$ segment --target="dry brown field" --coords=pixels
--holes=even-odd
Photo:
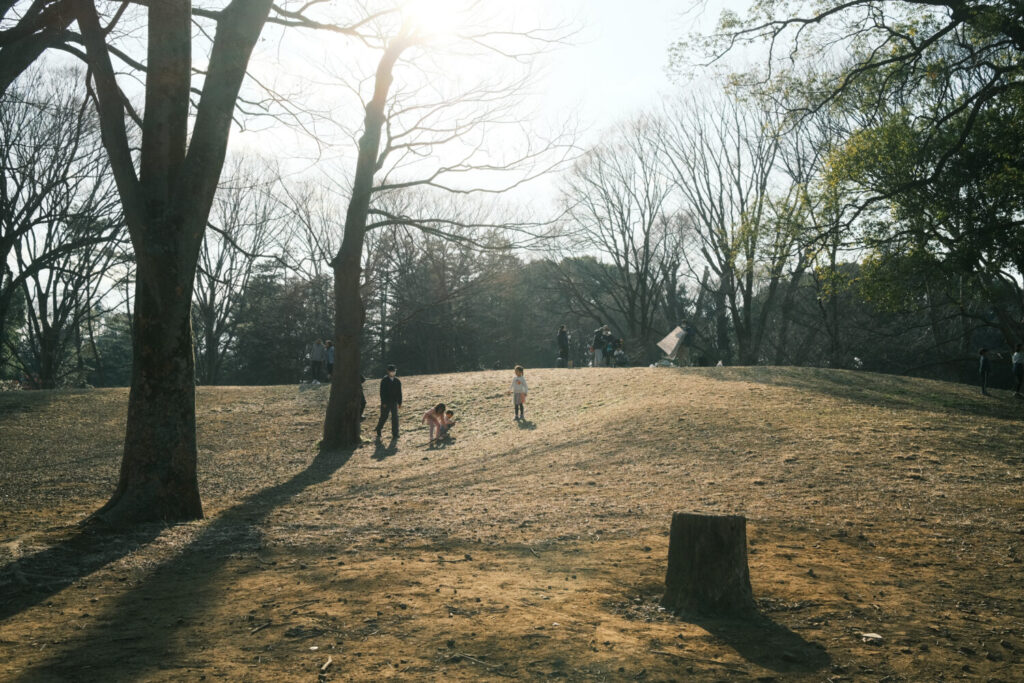
[[[508,371],[406,378],[401,439],[342,452],[317,452],[327,390],[289,387],[219,387],[198,389],[199,464],[206,519],[188,524],[146,526],[118,535],[79,525],[114,489],[125,420],[126,390],[0,393],[0,679],[18,681],[313,681],[564,679],[574,681],[1024,681],[1024,404],[1003,391],[988,399],[969,386],[865,373],[785,368],[641,369],[526,370],[530,389],[524,424],[513,422]],[[675,510],[746,515],[751,579],[761,617],[739,621],[685,618],[661,609],[670,518]],[[460,417],[454,444],[430,449],[420,415],[438,400],[452,404]]]

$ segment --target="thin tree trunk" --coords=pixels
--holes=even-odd
[[[729,336],[728,318],[726,314],[726,296],[723,284],[720,284],[715,296],[716,302],[716,314],[715,318],[716,328],[716,345],[720,359],[726,364],[731,364],[731,350]]]
[[[346,216],[344,235],[339,252],[333,261],[335,305],[335,365],[331,380],[331,389],[324,424],[323,448],[345,448],[357,446],[361,441],[360,428],[361,384],[359,380],[361,362],[360,343],[365,311],[360,293],[361,260],[374,177],[377,169],[382,127],[384,123],[387,95],[393,79],[392,72],[395,63],[409,43],[401,36],[390,43],[377,68],[373,99],[366,106],[364,130],[359,142],[359,150],[352,194]]]

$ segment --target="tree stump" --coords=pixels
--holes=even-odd
[[[661,604],[674,611],[705,616],[734,616],[756,612],[749,576],[746,547],[745,516],[716,516],[675,512],[672,517],[666,578],[666,590]]]

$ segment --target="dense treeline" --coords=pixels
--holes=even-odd
[[[698,364],[789,364],[872,370],[971,381],[982,345],[1003,353],[1024,338],[1024,218],[1024,135],[1020,128],[1021,89],[1020,46],[987,24],[966,22],[946,31],[943,10],[897,3],[877,17],[890,60],[876,64],[878,46],[865,35],[833,69],[798,67],[772,75],[735,74],[712,96],[667,98],[663,107],[618,124],[558,179],[561,217],[540,240],[507,227],[455,227],[440,233],[409,225],[374,225],[365,241],[361,290],[365,316],[361,371],[371,376],[391,361],[410,374],[556,364],[555,330],[568,326],[573,364],[584,364],[594,329],[608,323],[635,365],[658,361],[657,341],[685,319],[693,329],[691,361]],[[0,373],[30,386],[123,385],[130,379],[133,260],[94,119],[77,75],[42,69],[30,72],[4,93],[0,109],[0,247],[4,256],[0,292]],[[333,185],[282,177],[272,160],[239,157],[226,166],[199,259],[192,316],[199,383],[274,384],[308,380],[310,346],[333,336],[334,300],[329,262],[337,248],[347,197]],[[781,35],[789,24],[783,20],[761,25],[729,16],[718,34],[700,45],[720,57],[742,39]],[[425,190],[416,199],[419,215],[448,216],[452,208]],[[674,51],[676,67],[692,58],[692,44]],[[926,47],[909,37],[915,32],[935,37]]]

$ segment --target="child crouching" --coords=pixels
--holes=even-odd
[[[427,411],[423,416],[422,422],[429,425],[430,437],[429,444],[432,445],[441,438],[446,408],[445,404],[439,403],[433,408]]]
[[[445,412],[442,422],[438,439],[441,440],[454,440],[455,437],[451,435],[451,430],[456,421],[454,417],[454,411],[448,408]]]

